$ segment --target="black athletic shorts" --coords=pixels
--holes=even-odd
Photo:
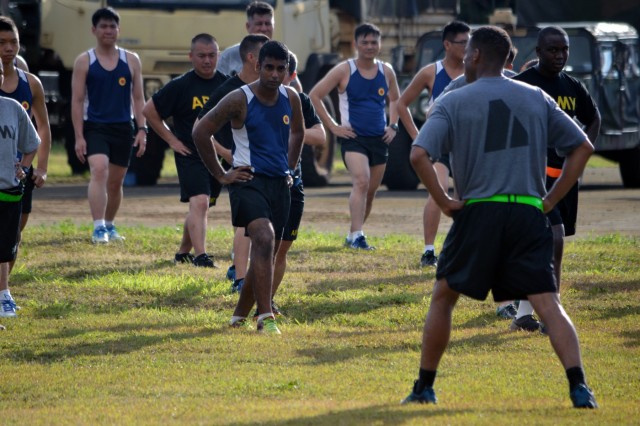
[[[266,218],[270,220],[274,228],[276,239],[281,239],[284,228],[287,221],[290,204],[290,190],[287,184],[286,177],[270,177],[262,175],[255,175],[250,182],[237,182],[229,185],[229,193],[233,226],[246,228],[250,223],[257,219]]]
[[[370,167],[387,163],[389,153],[388,146],[383,140],[382,136],[378,137],[371,137],[357,136],[355,139],[349,139],[339,138],[336,140],[340,143],[343,162],[345,157],[345,153],[349,151],[358,152],[363,154],[368,157]]]
[[[87,157],[96,154],[105,154],[109,158],[109,162],[115,165],[128,168],[133,150],[134,137],[133,126],[132,122],[120,123],[98,123],[85,121],[83,131],[87,146]]]
[[[17,252],[19,233],[19,229],[21,217],[21,201],[12,202],[10,201],[0,201],[0,263],[9,262],[15,260]]]
[[[578,184],[576,183],[565,196],[556,205],[547,215],[552,226],[553,225],[564,225],[564,232],[565,236],[571,236],[576,234],[576,226],[578,206]],[[546,176],[546,188],[550,189],[557,178]]]
[[[446,238],[438,262],[436,277],[440,279],[446,279],[451,289],[475,299],[485,300],[490,290],[495,301],[526,299],[528,295],[557,291],[552,263],[553,238],[549,222],[541,210],[529,205],[511,203],[479,202],[465,207],[454,215],[454,222]]]
[[[21,203],[22,203],[22,214],[30,214],[32,210],[33,189],[35,188],[35,184],[33,180],[33,171],[35,170],[31,166],[27,175],[24,180],[24,192]]]
[[[191,197],[204,194],[210,197],[209,206],[214,206],[220,194],[222,186],[210,173],[203,162],[197,154],[185,156],[174,152],[174,157],[180,185],[180,201],[187,203]]]
[[[290,188],[290,192],[291,198],[288,219],[281,239],[287,241],[294,241],[297,239],[299,227],[301,222],[304,208],[304,193],[303,184],[301,181],[299,184]]]

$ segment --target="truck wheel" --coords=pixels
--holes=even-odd
[[[415,190],[418,186],[419,180],[410,163],[410,156],[412,141],[402,123],[399,123],[399,132],[389,146],[389,155],[383,179],[383,184],[385,184],[389,190]]]
[[[631,188],[640,188],[640,146],[626,151],[619,158],[619,167],[622,180],[624,187]]]
[[[329,182],[333,165],[334,150],[336,143],[336,138],[331,132],[327,131],[325,146],[317,147],[312,147],[304,144],[301,156],[302,178],[305,187],[321,187],[326,186]],[[330,97],[326,97],[323,101],[327,110],[332,117],[335,117],[335,111]]]

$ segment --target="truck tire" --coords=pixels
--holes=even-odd
[[[383,179],[383,184],[385,184],[389,190],[416,190],[420,181],[410,163],[410,155],[412,142],[410,137],[403,125],[399,122],[399,132],[389,146],[389,155]]]
[[[321,187],[326,186],[329,182],[333,165],[334,151],[336,143],[336,138],[331,132],[327,131],[325,146],[319,147],[312,147],[304,144],[301,156],[302,178],[305,187]],[[327,110],[332,117],[335,117],[335,111],[329,95],[323,101]]]
[[[631,188],[640,188],[640,146],[625,151],[624,154],[619,156],[619,167],[620,173],[624,187]]]

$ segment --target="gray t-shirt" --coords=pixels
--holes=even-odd
[[[241,71],[243,65],[239,50],[240,48],[240,43],[229,47],[223,51],[218,59],[217,70],[224,74],[231,76],[236,75]]]
[[[17,160],[18,152],[26,153],[30,153],[36,150],[40,143],[40,139],[24,108],[16,101],[10,98],[0,97],[0,189],[9,189],[18,186],[19,182],[16,177],[16,170],[15,165]]]
[[[471,84],[441,96],[437,101],[433,112],[418,134],[414,144],[425,149],[433,159],[449,153],[455,186],[461,199],[482,198],[500,194],[516,194],[542,197],[546,194],[545,185],[546,151],[548,146],[556,149],[559,155],[564,156],[588,139],[587,135],[557,106],[555,101],[538,88],[502,77],[482,78]]]

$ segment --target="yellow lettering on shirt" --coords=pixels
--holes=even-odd
[[[576,98],[573,97],[559,96],[557,100],[557,102],[560,108],[564,111],[575,111],[576,107]]]

